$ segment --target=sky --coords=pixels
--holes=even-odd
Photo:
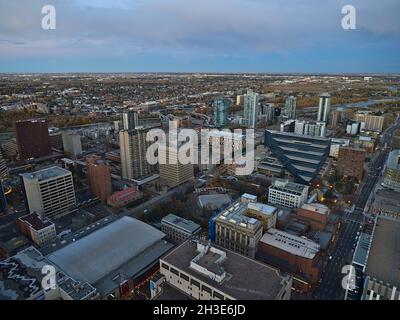
[[[315,73],[400,73],[400,0],[394,0],[78,0],[0,0],[0,72],[223,72]],[[56,30],[46,30],[42,29],[42,20],[45,15],[41,12],[43,5],[53,5],[56,10]],[[346,5],[352,5],[356,10],[356,30],[346,30],[342,28],[342,8]]]

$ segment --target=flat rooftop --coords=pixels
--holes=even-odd
[[[278,179],[274,181],[274,183],[268,188],[272,189],[286,192],[298,194],[302,194],[302,193],[304,189],[308,189],[308,186],[301,184],[296,183],[286,180]]]
[[[213,210],[219,209],[232,202],[232,197],[228,194],[211,194],[207,195],[199,195],[198,197],[198,201],[200,205],[202,208],[209,207]]]
[[[135,276],[174,246],[168,242],[163,240],[165,234],[145,223],[129,217],[122,217],[91,233],[76,241],[71,243],[60,249],[49,254],[47,258],[62,271],[78,281],[87,282],[95,286],[100,292],[104,294],[118,286],[118,281],[113,283],[113,279],[120,274],[124,274],[128,276]]]
[[[167,224],[179,229],[185,232],[192,234],[196,232],[201,229],[200,225],[190,220],[187,220],[174,214],[170,214],[165,217],[160,221],[164,224]]]
[[[391,151],[388,157],[386,165],[388,169],[396,170],[400,171],[400,149],[395,150]]]
[[[261,226],[261,223],[257,219],[246,216],[246,214],[248,207],[248,203],[239,201],[238,200],[220,214],[218,215],[217,220],[223,222],[228,223],[239,226],[243,228],[246,228],[254,230]]]
[[[248,300],[272,300],[276,298],[286,284],[290,277],[281,275],[279,270],[257,261],[228,250],[212,245],[216,248],[225,252],[226,256],[221,265],[227,275],[224,280],[220,283],[211,279],[207,276],[191,268],[190,264],[193,259],[199,255],[197,248],[197,243],[190,241],[186,241],[161,259],[197,279],[237,299]]]
[[[322,215],[325,215],[329,214],[329,208],[326,206],[322,204],[317,203],[314,203],[310,204],[303,204],[301,207],[302,209],[312,211],[316,213],[318,213]]]
[[[277,210],[277,208],[271,205],[256,202],[254,203],[249,203],[248,205],[248,209],[250,210],[254,210],[266,216],[270,216],[274,214]]]
[[[375,195],[374,203],[373,206],[379,207],[379,208],[388,210],[396,212],[396,211],[400,211],[400,193],[395,191],[389,190],[378,190]]]
[[[59,176],[63,176],[67,174],[71,174],[71,172],[67,170],[57,166],[55,166],[48,168],[44,169],[31,173],[24,173],[20,174],[22,177],[28,180],[34,180],[43,181],[49,179],[55,178]]]
[[[270,228],[263,236],[260,241],[261,242],[280,249],[290,253],[297,256],[303,257],[309,259],[313,259],[320,249],[320,245],[313,241],[282,231],[272,228]]]
[[[368,257],[366,271],[365,270],[366,275],[393,286],[400,287],[400,220],[396,220],[391,218],[379,216],[375,226],[370,252]]]
[[[30,225],[34,230],[38,231],[50,226],[54,224],[51,221],[47,220],[42,220],[36,213],[32,213],[18,218],[22,221]]]

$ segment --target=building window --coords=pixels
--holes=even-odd
[[[200,283],[197,281],[193,279],[191,279],[190,284],[195,286],[199,288],[200,288]]]

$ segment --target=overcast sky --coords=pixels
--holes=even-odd
[[[400,72],[400,0],[192,0],[0,0],[0,72],[140,72],[144,71],[209,72],[380,72]],[[352,4],[357,10],[357,30],[345,30],[341,28],[342,6]],[[56,7],[56,30],[43,30],[41,26],[42,16],[41,9],[46,3]]]

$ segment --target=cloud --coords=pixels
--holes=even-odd
[[[57,29],[46,31],[41,29],[41,7],[49,2],[42,0],[0,0],[0,37],[3,41],[0,47],[0,55],[107,55],[127,55],[137,53],[154,53],[212,55],[251,55],[261,53],[284,53],[294,49],[303,49],[321,46],[365,45],[371,42],[388,41],[398,41],[400,37],[400,20],[398,16],[400,0],[351,0],[357,11],[358,29],[351,34],[341,28],[341,9],[348,1],[331,0],[323,2],[319,0],[268,0],[138,0],[134,1],[122,0],[89,0],[77,1],[53,0],[52,4],[57,8]]]

